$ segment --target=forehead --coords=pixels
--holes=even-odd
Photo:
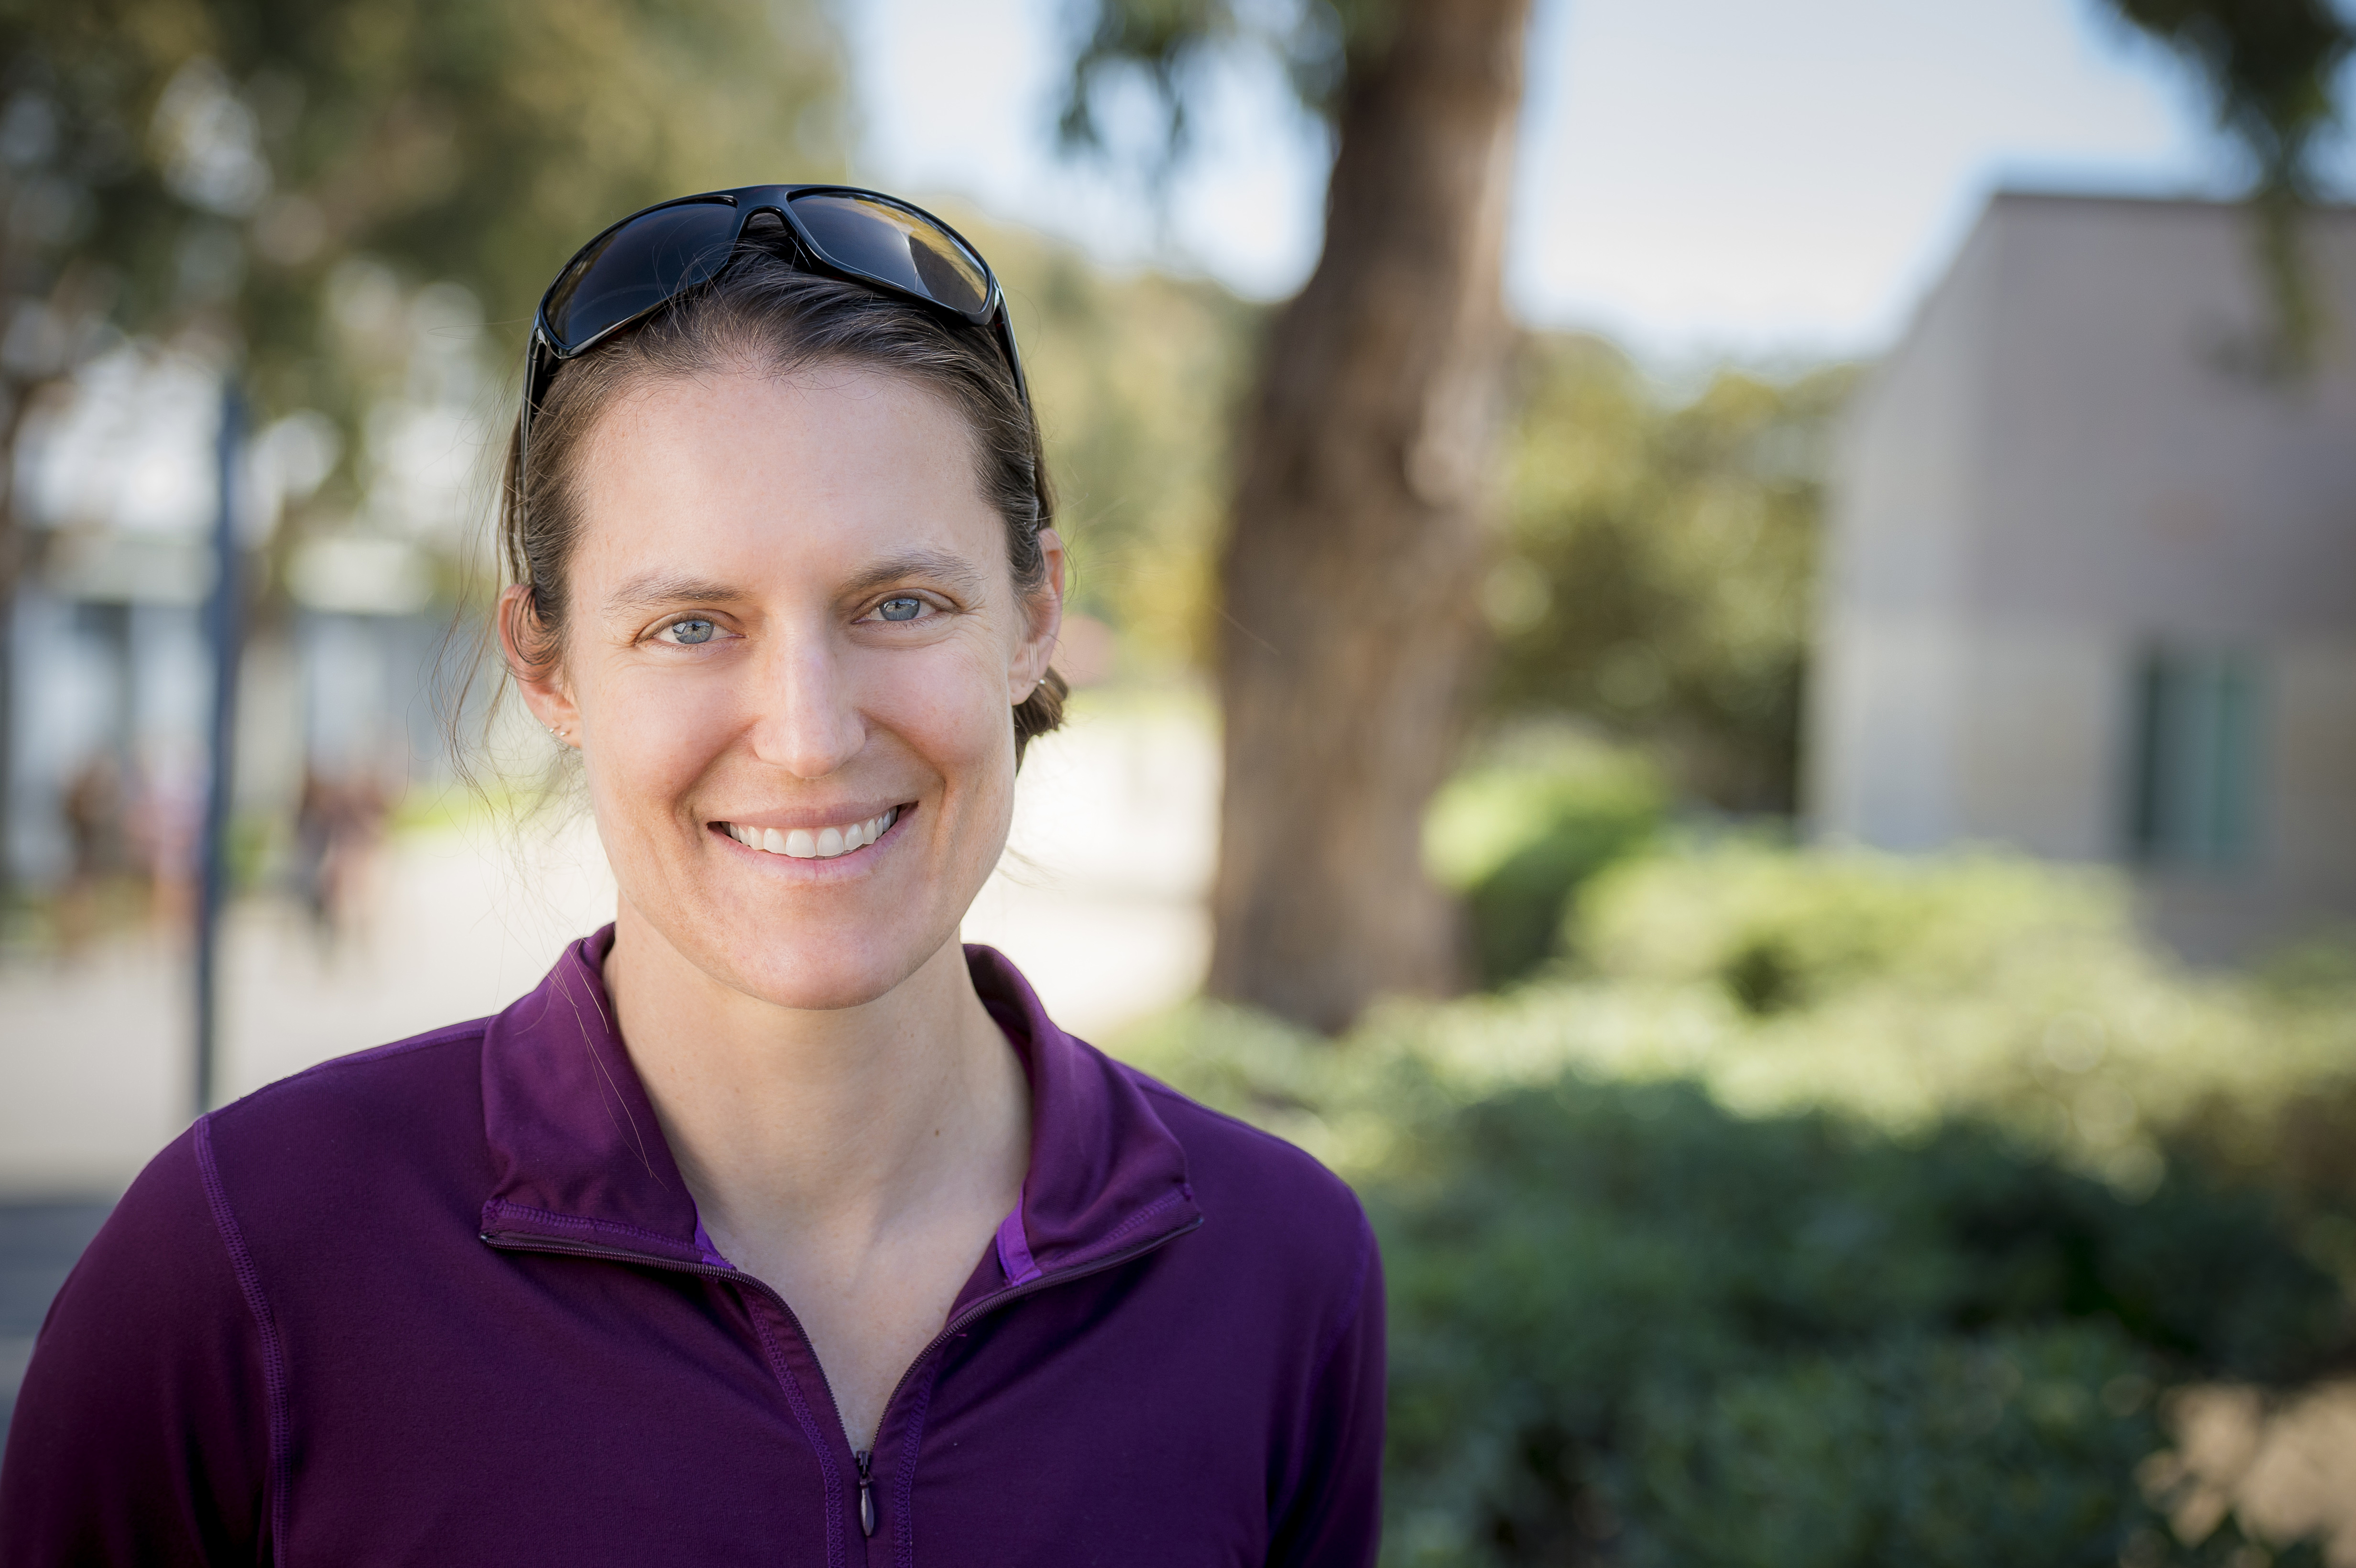
[[[819,364],[784,377],[730,370],[648,384],[616,400],[588,434],[577,494],[583,533],[575,549],[575,577],[606,578],[654,569],[720,573],[753,585],[763,580],[816,581],[856,571],[875,559],[920,551],[954,554],[978,564],[1007,560],[1002,521],[981,491],[974,434],[967,418],[947,397],[910,379],[841,364]]]

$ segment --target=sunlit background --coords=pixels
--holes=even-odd
[[[2203,91],[2189,69],[2104,10],[2069,0],[1998,0],[1968,8],[1826,0],[1760,7],[1731,0],[1597,0],[1539,5],[1532,35],[1507,276],[1517,315],[1531,326],[1601,330],[1665,371],[1732,358],[1869,356],[1892,342],[1992,190],[2006,187],[2175,196],[2233,194],[2244,174],[2234,151],[2209,133]],[[862,130],[851,160],[860,177],[963,197],[993,215],[1073,240],[1101,264],[1198,271],[1248,299],[1279,298],[1298,287],[1316,257],[1327,150],[1323,130],[1301,112],[1277,67],[1240,49],[1186,166],[1159,206],[1133,181],[1061,155],[1053,132],[1071,49],[1066,8],[1049,0],[998,7],[980,28],[969,6],[881,0],[846,18]],[[1116,130],[1150,146],[1155,123],[1150,97],[1137,85]],[[2343,140],[2325,155],[2343,173],[2352,154]]]
[[[2278,364],[2244,144],[2220,131],[2201,71],[2098,0],[1540,0],[1530,29],[1503,277],[1516,331],[1479,608],[1485,651],[1419,852],[1455,912],[1457,997],[1382,1000],[1339,1037],[1204,992],[1221,817],[1218,560],[1263,331],[1319,261],[1334,136],[1248,25],[1188,64],[1183,145],[1144,72],[1093,80],[1094,149],[1058,133],[1092,6],[1058,0],[709,0],[671,28],[626,1],[511,0],[510,34],[444,48],[447,7],[352,14],[307,65],[234,75],[175,21],[221,9],[180,0],[99,23],[16,26],[0,75],[10,603],[0,765],[0,1410],[11,1400],[49,1293],[114,1194],[193,1115],[222,534],[241,600],[210,1067],[215,1104],[327,1057],[502,1007],[613,905],[595,830],[481,657],[487,513],[532,297],[598,223],[691,186],[841,177],[905,194],[958,222],[1005,279],[1079,567],[1066,647],[1074,719],[1025,764],[1012,850],[967,925],[1015,957],[1065,1025],[1312,1147],[1371,1195],[1397,1286],[1389,1562],[1768,1562],[2356,1563],[2356,138],[2319,135],[2299,254],[2316,323],[2297,366]],[[110,124],[73,110],[114,68],[160,85]],[[1226,7],[1279,30],[1314,6]],[[318,112],[343,94],[373,130]]]

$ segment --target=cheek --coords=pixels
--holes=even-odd
[[[884,678],[869,684],[865,705],[874,722],[931,762],[955,789],[1001,789],[1001,771],[1012,773],[1011,712],[1005,700],[1005,664],[988,647],[951,645],[935,651],[936,656],[880,672]]]
[[[734,708],[734,698],[723,683],[637,678],[640,672],[626,672],[584,695],[589,731],[584,760],[593,797],[601,805],[636,814],[665,815],[680,795],[702,774],[724,741]]]

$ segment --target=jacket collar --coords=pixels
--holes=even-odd
[[[703,1234],[693,1202],[617,1031],[601,969],[614,936],[611,925],[571,945],[540,986],[493,1019],[484,1039],[482,1073],[486,1135],[496,1180],[481,1218],[486,1240],[618,1253],[683,1265],[724,1265]],[[1093,1263],[1190,1229],[1201,1220],[1188,1182],[1183,1151],[1130,1073],[1055,1025],[1016,967],[991,947],[969,944],[965,955],[979,995],[1024,1062],[1032,1093],[1032,1155],[1019,1205],[998,1232],[997,1261],[1012,1286]]]

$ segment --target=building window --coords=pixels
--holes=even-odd
[[[2130,807],[2131,848],[2136,860],[2151,865],[2222,868],[2246,862],[2253,849],[2258,741],[2258,682],[2255,661],[2245,654],[2168,647],[2148,652],[2140,664],[2135,691],[2135,742]]]

